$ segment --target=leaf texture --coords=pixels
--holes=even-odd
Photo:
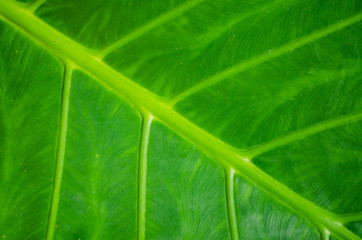
[[[362,5],[360,1],[290,1],[278,0],[236,1],[180,0],[161,3],[157,1],[72,1],[48,0],[26,1],[0,0],[0,234],[3,239],[293,239],[360,239],[362,218],[361,131],[362,108],[361,59]]]

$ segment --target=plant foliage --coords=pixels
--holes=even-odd
[[[245,239],[359,239],[362,234],[362,163],[361,159],[362,139],[362,69],[361,65],[362,5],[361,0],[175,0],[169,1],[105,0],[0,0],[0,236],[4,239]]]

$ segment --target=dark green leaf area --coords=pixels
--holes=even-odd
[[[62,78],[63,74],[62,66],[50,55],[27,38],[20,34],[11,27],[0,22],[0,174],[0,236],[4,236],[10,239],[44,239],[49,205],[51,195],[55,157],[56,143],[58,132],[58,126]]]
[[[157,0],[149,1],[141,1],[127,0],[123,1],[115,0],[90,0],[48,0],[37,10],[36,14],[43,20],[59,30],[73,39],[88,47],[98,49],[102,48],[121,38],[150,21],[154,20],[158,16],[186,2],[185,0],[180,0],[166,1],[159,4]]]
[[[199,150],[179,136],[156,121],[151,128],[148,153],[147,192],[146,219],[147,225],[146,239],[229,239],[229,234],[225,190],[225,179],[223,170],[212,161],[203,155]]]
[[[255,158],[255,164],[302,196],[330,211],[336,213],[344,214],[362,212],[362,203],[361,187],[362,183],[361,167],[361,163],[362,121],[325,131],[321,133],[276,149]]]
[[[270,1],[221,1],[209,0],[201,3],[187,11],[180,16],[174,18],[159,26],[147,30],[140,36],[125,43],[105,58],[106,62],[146,88],[164,97],[171,97],[230,68],[242,63],[247,62],[257,56],[270,53],[274,54],[275,50],[292,42],[297,42],[306,36],[315,34],[322,29],[331,28],[333,24],[340,23],[355,15],[362,9],[361,2],[357,0],[353,1],[338,0],[326,4],[324,0]],[[335,58],[330,51],[331,59]]]
[[[362,107],[361,65],[359,48],[361,43],[355,33],[361,31],[362,24],[356,24],[322,39],[255,67],[222,81],[213,86],[205,88],[187,98],[176,105],[176,109],[192,121],[209,132],[232,145],[244,149],[263,143],[287,134],[292,131],[298,130],[329,119],[339,117],[346,114],[360,111]]]
[[[355,222],[351,222],[346,224],[346,227],[357,235],[362,238],[362,221],[357,221]]]
[[[34,1],[35,0],[17,0],[15,1],[26,3],[30,3]]]
[[[138,150],[140,138],[141,121],[139,115],[129,106],[112,93],[98,84],[95,80],[78,71],[74,71],[71,81],[71,88],[69,104],[69,112],[65,162],[56,227],[55,239],[136,239],[137,184]]]
[[[287,240],[294,239],[319,240],[319,232],[309,223],[284,206],[284,205],[273,199],[267,194],[255,185],[246,181],[240,177],[236,177],[234,190],[235,192],[235,208],[238,221],[239,239],[262,240]]]

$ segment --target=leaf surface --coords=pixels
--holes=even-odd
[[[204,0],[172,1],[162,4],[157,1],[80,1],[40,0],[31,2],[0,0],[0,171],[0,235],[5,239],[295,239],[360,239],[362,217],[361,178],[361,121],[362,117],[361,60],[361,34],[362,6],[360,1],[334,1],[328,4],[323,1],[208,1]]]

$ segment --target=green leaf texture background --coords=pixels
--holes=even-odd
[[[44,239],[86,240],[128,239],[161,239],[252,240],[256,239],[358,240],[362,235],[362,65],[362,0],[76,0],[0,0],[0,238],[11,240]]]

